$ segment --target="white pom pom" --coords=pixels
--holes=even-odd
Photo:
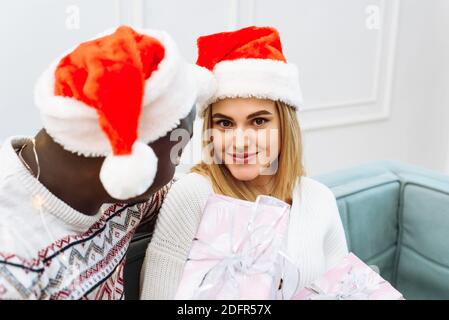
[[[133,150],[131,155],[122,155],[118,156],[110,155],[106,157],[100,171],[100,179],[106,191],[115,199],[124,200],[138,196],[144,193],[152,184],[157,171],[157,158],[153,150],[147,145],[141,142],[136,141],[133,146]]]

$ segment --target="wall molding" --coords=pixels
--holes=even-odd
[[[391,94],[393,82],[397,41],[397,32],[399,20],[400,4],[400,0],[381,0],[380,4],[381,10],[381,18],[382,24],[377,41],[376,60],[373,75],[374,79],[370,97],[359,99],[352,99],[344,101],[336,101],[328,103],[304,106],[299,113],[308,117],[303,120],[302,129],[306,131],[332,127],[345,126],[389,119],[391,112]],[[255,23],[255,9],[256,1],[252,0],[232,0],[232,9],[239,11],[230,14],[230,29],[234,29]],[[384,27],[387,10],[389,10],[390,15],[389,28]],[[331,116],[325,114],[330,112],[334,114]],[[341,113],[335,117],[335,113]]]
[[[122,24],[127,24],[132,25],[138,27],[144,27],[145,17],[145,0],[115,0],[116,20],[117,25]]]

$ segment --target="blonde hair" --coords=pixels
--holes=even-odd
[[[291,106],[277,100],[276,105],[280,120],[280,144],[277,170],[274,176],[272,192],[269,194],[286,202],[291,202],[293,190],[300,177],[306,174],[302,161],[302,143],[299,122],[297,118],[296,112]],[[250,201],[255,201],[260,192],[249,187],[246,182],[235,179],[225,164],[216,163],[215,161],[202,162],[194,166],[191,171],[210,178],[215,193]],[[212,127],[212,116],[211,105],[205,111],[204,115],[203,132],[203,151],[212,146],[211,141],[206,135]]]

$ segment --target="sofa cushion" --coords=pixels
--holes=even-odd
[[[389,281],[393,278],[394,266],[394,261],[397,243],[398,225],[398,215],[399,195],[400,183],[397,181],[391,181],[383,184],[373,186],[345,196],[340,196],[337,201],[348,244],[349,250],[353,252],[362,259],[365,263],[377,266],[380,270],[382,276]]]
[[[448,189],[439,189],[435,183],[430,183],[414,178],[403,186],[403,209],[400,214],[401,227],[399,239],[400,246],[398,251],[396,288],[401,291],[406,292],[405,296],[409,299],[449,299],[449,196]]]
[[[376,265],[380,270],[381,275],[390,282],[393,278],[395,271],[395,257],[397,245],[398,229],[398,215],[400,188],[400,180],[397,175],[393,173],[383,166],[375,163],[370,165],[364,165],[319,176],[315,178],[330,187],[337,199],[340,214],[345,232],[349,250],[353,252],[369,265]]]

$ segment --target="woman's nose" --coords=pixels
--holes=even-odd
[[[252,145],[255,141],[255,138],[256,134],[253,129],[248,129],[238,128],[234,130],[233,131],[233,144],[234,146],[237,151],[242,151],[248,150],[248,147]]]

